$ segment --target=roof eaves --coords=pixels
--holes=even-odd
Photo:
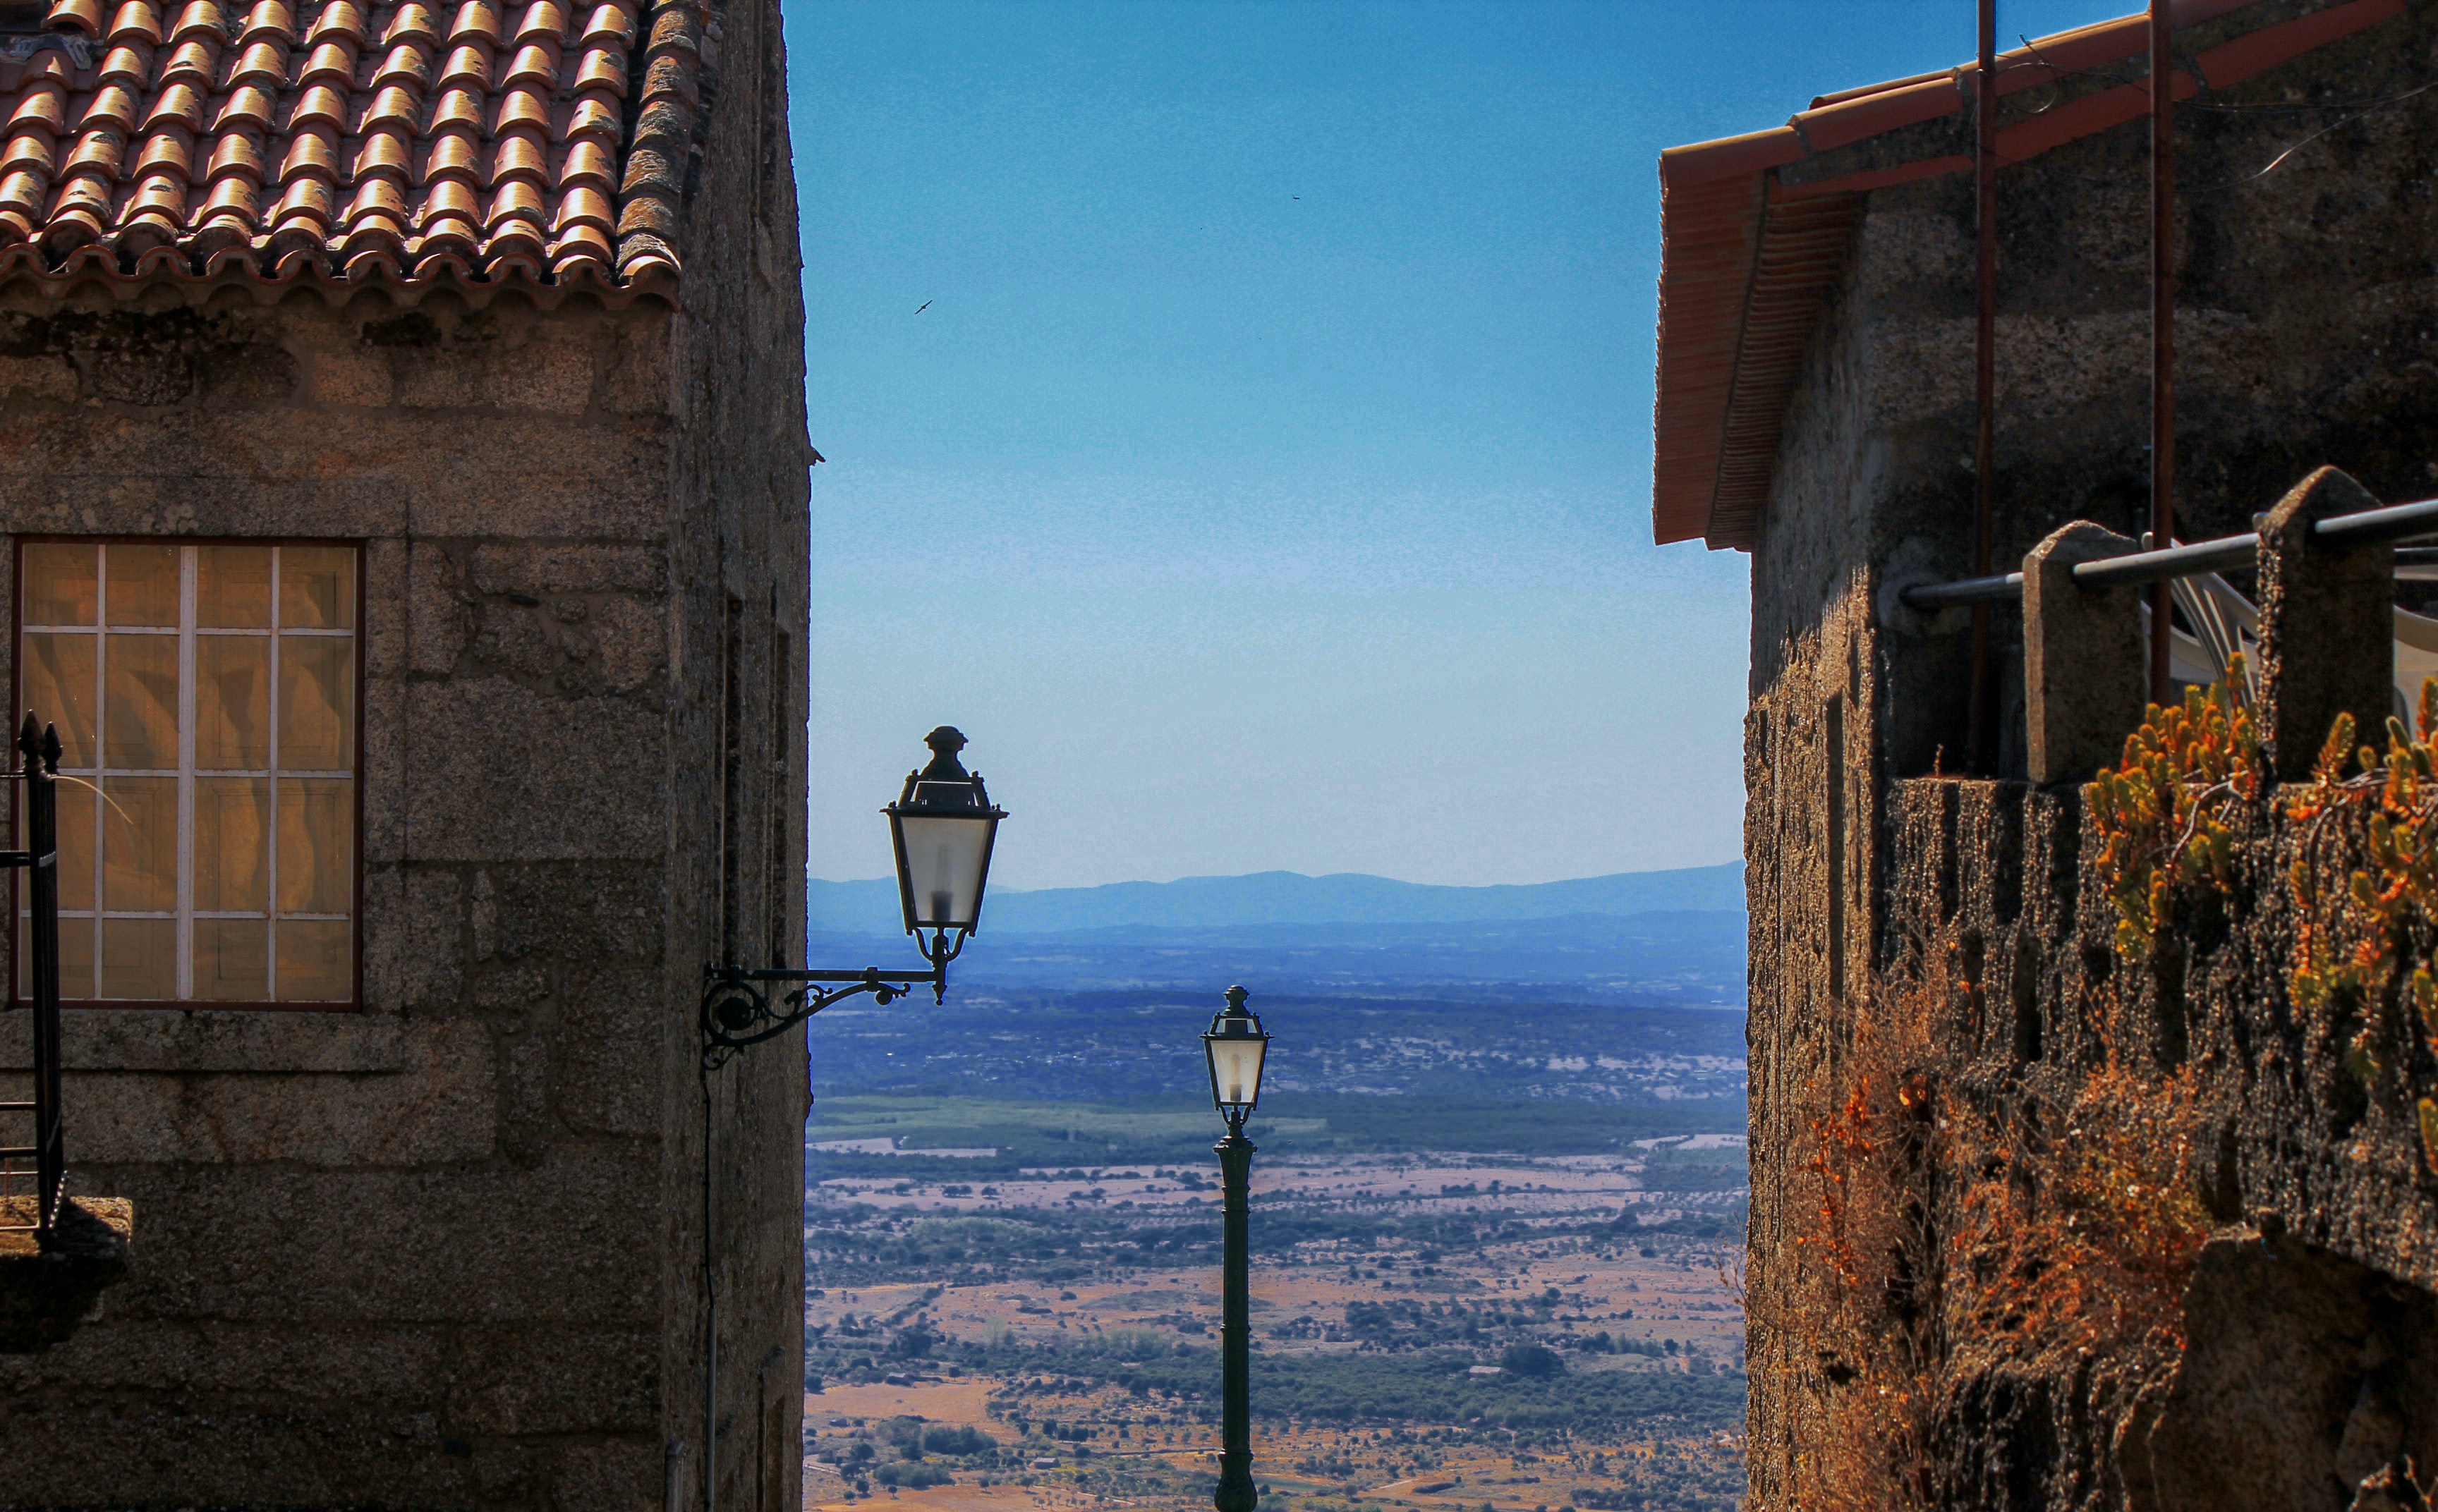
[[[1811,330],[1860,211],[1859,197],[1872,189],[1972,168],[1972,156],[1950,152],[1796,183],[1783,183],[1778,170],[1828,151],[1964,111],[1978,64],[1817,97],[1784,127],[1669,149],[1661,154],[1663,240],[1658,390],[1654,397],[1653,529],[1661,544],[1704,536],[1713,548],[1751,546],[1775,462],[1777,439]],[[2321,10],[2261,27],[2200,52],[2170,78],[2176,97],[2227,85],[2405,12],[2405,0],[2347,0]],[[2135,15],[2059,33],[1999,56],[2002,96],[2135,58],[2146,47],[2145,18]],[[1999,155],[2010,164],[2129,120],[2147,110],[2148,88],[2138,80],[2075,98],[2000,132]],[[2180,0],[2172,9],[2180,28],[2217,19],[2257,0]],[[1736,236],[1722,236],[1722,216],[1736,220]]]
[[[680,282],[674,273],[649,267],[622,281],[589,268],[545,277],[520,266],[489,277],[470,272],[453,257],[428,272],[402,273],[390,259],[360,259],[339,273],[304,253],[292,254],[267,274],[235,250],[217,254],[201,272],[173,247],[155,247],[129,268],[107,248],[90,245],[75,249],[54,264],[28,243],[0,249],[0,290],[30,287],[47,300],[59,301],[79,290],[94,290],[125,304],[164,287],[173,290],[189,305],[200,307],[218,290],[238,290],[268,307],[299,290],[316,294],[335,309],[367,290],[382,291],[398,308],[412,308],[433,293],[448,290],[468,308],[479,308],[510,294],[538,309],[553,309],[581,294],[607,308],[622,308],[645,300],[680,309]]]

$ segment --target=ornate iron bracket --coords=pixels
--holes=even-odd
[[[776,1037],[840,1000],[869,993],[882,1006],[910,993],[915,985],[932,985],[936,1003],[945,1001],[948,964],[961,953],[967,936],[961,932],[951,944],[945,930],[934,930],[928,941],[917,941],[931,967],[922,971],[892,971],[874,966],[848,972],[707,965],[699,1014],[702,1065],[714,1071],[749,1047]],[[772,1001],[768,984],[801,984]]]

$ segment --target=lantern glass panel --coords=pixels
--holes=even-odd
[[[1257,1101],[1266,1043],[1262,1036],[1215,1034],[1205,1036],[1215,1101],[1222,1109],[1250,1109]]]
[[[977,922],[994,824],[992,819],[980,814],[951,817],[901,813],[893,817],[899,827],[908,928],[972,929]]]

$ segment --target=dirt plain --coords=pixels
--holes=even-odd
[[[1380,1354],[1399,1345],[1348,1326],[1350,1306],[1400,1303],[1441,1315],[1534,1305],[1544,1339],[1561,1352],[1599,1332],[1616,1348],[1564,1354],[1568,1372],[1741,1377],[1740,1254],[1726,1242],[1633,1239],[1634,1227],[1731,1207],[1742,1199],[1734,1189],[1668,1190],[1656,1157],[1699,1150],[1733,1159],[1741,1141],[1711,1134],[1613,1155],[1523,1158],[1463,1154],[1277,1161],[1255,1166],[1253,1223],[1269,1214],[1462,1215],[1512,1221],[1502,1242],[1433,1251],[1389,1244],[1356,1254],[1320,1242],[1254,1265],[1251,1289],[1254,1346],[1265,1357]],[[877,1382],[831,1381],[806,1398],[805,1505],[835,1512],[875,1499],[934,1504],[946,1511],[1129,1505],[1177,1510],[1207,1505],[1219,1433],[1200,1405],[1057,1376],[1016,1380],[910,1360]],[[1504,1512],[1731,1506],[1742,1474],[1737,1430],[1505,1434],[1473,1422],[1263,1421],[1258,1405],[1253,1445],[1264,1509],[1352,1512],[1399,1508]],[[1219,1305],[1217,1268],[1161,1263],[1056,1282],[1005,1275],[964,1281],[940,1275],[838,1288],[816,1285],[806,1320],[817,1332],[912,1318],[945,1342],[1054,1345],[1104,1335],[1216,1345]],[[988,1183],[843,1179],[820,1184],[813,1201],[855,1207],[877,1224],[953,1215],[1134,1219],[1149,1225],[1216,1214],[1212,1172],[1117,1166],[1034,1172]],[[919,1488],[875,1485],[868,1473],[891,1456],[883,1426],[919,1417],[927,1425],[975,1429],[1002,1447],[987,1471],[958,1464],[955,1484]],[[1564,1236],[1591,1220],[1616,1225],[1627,1237],[1599,1243]]]

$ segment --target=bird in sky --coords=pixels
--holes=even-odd
[[[928,308],[932,301],[927,300],[923,305],[919,307],[915,312],[918,315]]]

